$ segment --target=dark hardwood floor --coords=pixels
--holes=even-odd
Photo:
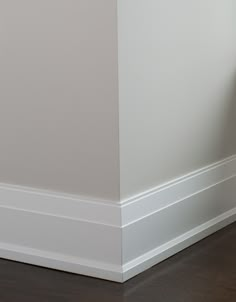
[[[0,260],[0,302],[15,302],[20,301],[43,302],[66,301],[70,302],[74,301],[87,302],[93,301],[102,302],[150,302],[148,301],[166,302],[236,302],[236,223],[235,223],[178,254],[122,285],[114,283],[47,269],[4,260]]]

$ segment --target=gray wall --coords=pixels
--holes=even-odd
[[[153,187],[191,171],[212,163],[235,153],[235,138],[236,120],[234,100],[236,81],[235,75],[236,69],[236,39],[235,0],[230,0],[118,0],[119,18],[119,58],[120,112],[120,149],[121,171],[121,197],[123,198]]]
[[[41,0],[37,1],[27,0],[5,0],[0,2],[0,182],[28,186],[78,194],[98,198],[115,200],[119,199],[119,165],[118,120],[117,27],[117,0]]]

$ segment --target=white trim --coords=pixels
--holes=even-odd
[[[45,213],[11,208],[2,206],[0,209],[0,257],[4,258],[63,270],[115,281],[120,282],[122,278],[121,271],[121,228],[107,224],[81,220]]]
[[[236,156],[234,155],[208,166],[195,171],[152,189],[132,197],[121,202],[122,208],[122,225],[124,226],[144,217],[152,214],[160,210],[184,199],[221,183],[227,181],[236,176]]]
[[[123,280],[125,281],[152,266],[158,263],[229,224],[236,220],[236,156],[232,156],[228,158],[182,177],[122,202],[121,208],[122,214],[122,248]]]
[[[0,207],[3,207],[28,211],[31,212],[40,213],[46,215],[50,215],[64,217],[93,223],[97,223],[120,227],[121,222],[120,207],[118,203],[103,201],[105,200],[94,200],[78,196],[67,194],[47,191],[43,190],[5,184],[1,183],[0,186]]]
[[[124,282],[157,264],[190,246],[195,243],[219,230],[236,221],[236,208],[231,210],[191,230],[158,247],[146,253],[124,265],[123,266],[123,282]]]
[[[223,160],[131,198],[117,203],[98,200],[93,200],[72,195],[51,192],[11,185],[0,184],[0,257],[86,275],[119,282],[123,282],[223,227],[230,223],[235,221],[236,211],[236,156],[232,156]]]
[[[47,252],[42,250],[33,249],[25,247],[15,245],[0,243],[0,253],[1,257],[6,259],[19,261],[23,263],[32,264],[44,267],[49,268],[75,273],[117,282],[123,282],[123,276],[122,271],[120,265],[107,265],[103,263],[95,262],[80,258],[66,256],[60,254]]]

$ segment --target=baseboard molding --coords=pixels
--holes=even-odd
[[[123,282],[124,282],[141,273],[155,265],[165,260],[188,247],[223,228],[236,221],[236,206],[235,208],[189,231],[175,238],[164,244],[157,247],[150,251],[145,253],[124,265],[122,270],[123,274]]]
[[[0,186],[0,257],[46,267],[95,277],[118,282],[123,282],[129,279],[231,223],[236,222],[236,155],[228,158],[129,199],[116,203],[85,199],[80,197],[2,184]]]
[[[2,184],[0,187],[0,257],[4,258],[66,271],[95,277],[120,282],[122,282],[122,277],[121,268],[122,264],[121,241],[121,223],[120,206],[113,203],[106,203],[101,201],[87,200],[73,196],[48,192],[39,190],[24,188]]]
[[[156,264],[160,262],[222,228],[236,221],[236,157],[233,156],[185,176],[141,194],[128,200],[123,201],[122,206],[122,244],[123,282]]]
[[[203,191],[227,181],[236,176],[236,156],[232,156],[222,160],[175,179],[144,192],[140,194],[124,200],[121,203],[123,211],[122,214],[122,225],[126,225],[131,223],[144,217],[152,214],[187,198],[200,193]]]
[[[73,273],[117,282],[123,282],[123,273],[120,265],[110,265],[105,263],[101,263],[86,259],[64,255],[43,250],[29,248],[22,246],[18,245],[6,244],[0,243],[0,257],[6,259],[39,266]]]

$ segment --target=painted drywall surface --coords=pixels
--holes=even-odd
[[[0,1],[0,164],[0,182],[34,187],[83,195],[97,198],[115,200],[119,199],[118,108],[117,29],[117,0],[42,0],[38,1],[24,0]]]
[[[167,0],[118,0],[119,55],[119,81],[120,115],[121,198],[125,198],[158,185],[235,153],[235,114],[234,95],[236,80],[236,51],[235,42],[236,26],[234,14],[234,8],[235,4],[233,0],[200,0],[196,1],[182,0],[177,1]]]

